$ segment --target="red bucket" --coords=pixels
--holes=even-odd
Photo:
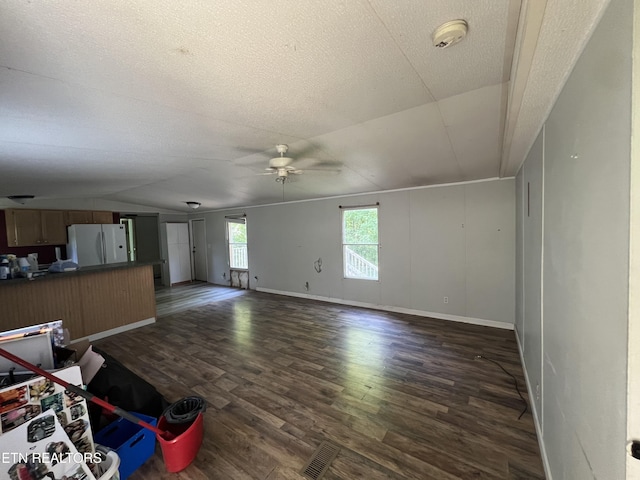
[[[166,470],[171,473],[182,471],[195,459],[203,440],[203,414],[199,412],[197,416],[193,421],[189,423],[176,424],[167,422],[164,416],[161,417],[157,426],[161,430],[170,432],[175,438],[171,440],[167,440],[156,434],[156,436],[162,450]]]

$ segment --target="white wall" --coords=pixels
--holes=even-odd
[[[524,292],[523,288],[524,264],[524,256],[523,252],[524,246],[524,200],[526,193],[523,177],[523,171],[521,168],[516,177],[516,190],[515,194],[516,214],[516,245],[515,284],[515,308],[515,327],[517,338],[522,339],[524,324]]]
[[[523,208],[522,214],[523,242],[523,289],[524,293],[522,300],[523,323],[522,328],[517,330],[523,352],[526,354],[524,364],[532,392],[531,399],[536,418],[540,418],[542,414],[542,324],[542,259],[543,237],[543,201],[542,194],[543,188],[544,142],[544,128],[531,148],[526,163],[518,174],[522,179],[522,197],[521,201]]]
[[[640,439],[640,347],[640,285],[640,135],[632,134],[631,153],[630,214],[629,295],[629,314],[627,383],[628,387],[627,398],[627,446],[634,440]],[[634,60],[632,68],[632,132],[637,132],[640,125],[640,62]],[[640,55],[640,8],[634,8],[633,58],[638,59]],[[640,462],[631,456],[627,455],[627,479],[640,478]]]
[[[625,479],[627,324],[628,292],[631,66],[633,0],[620,0],[611,3],[564,87],[536,143],[519,174],[521,202],[525,202],[527,181],[531,182],[533,218],[526,218],[526,207],[518,210],[523,228],[518,262],[524,268],[521,292],[517,296],[523,320],[517,327],[530,385],[534,385],[542,362],[542,402],[535,403],[549,477],[553,479]],[[537,217],[541,201],[543,217]],[[541,248],[538,244],[540,234],[543,240]]]
[[[228,274],[224,214],[247,212],[249,263],[251,287],[365,304],[459,320],[470,320],[512,328],[514,320],[515,199],[513,179],[507,179],[292,203],[205,214],[210,264],[209,278],[215,283],[228,284],[222,273]],[[369,204],[379,202],[380,250],[380,281],[344,279],[342,271],[341,226],[341,206]],[[322,258],[322,273],[315,272],[314,261]],[[309,291],[305,291],[305,282],[309,282]],[[443,303],[446,295],[450,303]]]

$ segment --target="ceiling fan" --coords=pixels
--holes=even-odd
[[[298,175],[303,174],[303,170],[297,168],[292,166],[293,159],[285,156],[288,150],[288,145],[284,144],[276,144],[276,150],[279,155],[278,157],[271,158],[269,161],[269,167],[267,167],[262,175],[277,175],[276,182],[285,183],[288,179],[290,182],[289,174]]]

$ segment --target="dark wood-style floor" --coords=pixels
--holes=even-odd
[[[194,282],[186,284],[172,287],[173,288],[161,287],[157,287],[155,293],[157,312],[158,318],[181,312],[197,307],[222,300],[233,298],[245,294],[246,290],[213,286],[204,282]]]
[[[206,398],[205,439],[195,462],[179,474],[166,474],[160,450],[130,478],[134,480],[167,478],[240,480],[247,479],[304,479],[298,472],[323,440],[331,441],[342,448],[324,478],[328,480],[379,479],[539,479],[544,477],[533,421],[529,411],[518,421],[523,405],[510,378],[496,364],[474,357],[480,354],[496,361],[516,377],[525,396],[524,380],[513,332],[502,330],[260,293],[199,285],[172,289],[171,295],[158,291],[159,303],[172,297],[191,296],[189,309],[158,317],[158,323],[102,340],[97,344],[151,383],[171,402],[192,394]],[[198,288],[204,303],[198,306]]]

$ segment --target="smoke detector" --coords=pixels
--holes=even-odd
[[[468,23],[464,20],[460,19],[447,22],[439,26],[432,35],[433,45],[438,48],[445,48],[457,43],[464,39],[468,30]]]

